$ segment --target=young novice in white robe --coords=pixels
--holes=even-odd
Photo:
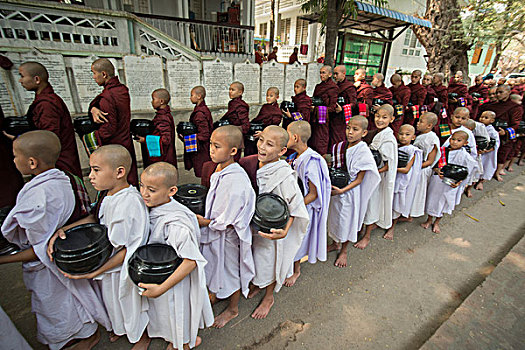
[[[198,242],[199,228],[196,216],[187,207],[170,198],[177,192],[178,170],[171,164],[164,162],[159,162],[151,165],[145,169],[141,176],[141,194],[147,207],[150,207],[150,234],[146,244],[158,243],[170,245],[174,248],[177,254],[183,261],[171,275],[162,284],[151,284],[139,283],[139,287],[144,288],[143,296],[148,298],[149,307],[148,311],[149,323],[147,328],[149,337],[160,337],[169,342],[167,350],[193,348],[199,345],[202,341],[198,334],[199,328],[213,324],[213,314],[206,287],[206,280],[204,268],[206,261],[200,252]]]
[[[213,327],[222,328],[231,320],[238,316],[238,305],[242,292],[246,298],[249,291],[249,285],[255,274],[255,269],[252,252],[252,237],[250,225],[255,209],[255,194],[248,176],[242,167],[233,160],[241,148],[243,136],[239,128],[235,126],[225,126],[217,129],[211,134],[210,149],[210,156],[213,162],[217,164],[217,168],[210,178],[210,186],[206,199],[206,208],[205,217],[197,215],[202,234],[200,247],[203,255],[208,262],[206,269],[207,285],[213,299],[230,299],[228,306],[215,320]]]
[[[440,233],[440,228],[439,224],[443,214],[451,214],[457,204],[458,193],[462,190],[461,181],[451,186],[447,185],[442,181],[443,176],[439,167],[434,168],[435,174],[431,177],[427,194],[426,209],[425,209],[428,216],[427,220],[420,225],[426,229],[432,226],[432,232],[436,233]],[[445,155],[441,154],[441,159],[445,158],[447,164],[453,164],[467,167],[469,173],[477,167],[477,163],[463,147],[468,143],[468,134],[461,130],[453,133],[450,139],[450,145]],[[440,161],[438,165],[445,165]]]
[[[94,213],[86,218],[78,221],[66,228],[73,227],[83,223],[97,221],[107,227],[109,239],[114,248],[113,255],[103,266],[91,273],[83,275],[65,275],[72,279],[95,279],[101,281],[102,295],[113,329],[109,340],[113,342],[125,334],[130,342],[137,348],[147,347],[150,341],[146,333],[146,327],[148,323],[147,306],[147,299],[141,297],[139,290],[129,277],[128,270],[128,262],[131,256],[139,246],[143,245],[147,238],[149,230],[148,210],[140,194],[136,188],[128,184],[127,179],[128,172],[131,166],[131,157],[128,151],[121,145],[108,145],[98,148],[90,157],[90,164],[91,170],[89,178],[94,188],[99,191],[103,191]]]
[[[304,197],[304,201],[309,215],[310,220],[306,234],[298,251],[294,259],[294,265],[293,274],[285,280],[285,286],[293,286],[300,275],[300,260],[307,255],[309,263],[315,263],[317,260],[322,261],[326,261],[327,248],[326,235],[326,228],[330,199],[331,185],[327,163],[321,155],[308,147],[307,143],[311,135],[311,128],[309,123],[305,121],[295,121],[290,124],[287,129],[289,137],[287,148],[296,152],[287,159],[291,163],[292,167],[297,173]]]
[[[399,151],[407,154],[409,161],[406,166],[397,168],[397,173],[395,183],[393,203],[393,219],[392,226],[385,232],[384,239],[393,240],[395,226],[398,220],[402,216],[408,219],[412,206],[415,192],[419,185],[422,162],[422,151],[411,143],[415,138],[415,129],[412,125],[406,124],[401,126],[398,133]]]
[[[26,350],[30,350],[32,349],[27,342],[23,336],[19,333],[17,329],[3,309],[0,306],[0,329],[2,330],[0,333],[0,344],[7,349]]]
[[[477,168],[473,172],[470,180],[470,184],[466,186],[465,191],[466,196],[470,198],[472,195],[471,190],[473,186],[472,184],[478,182],[482,176],[484,171],[482,162],[481,157],[482,151],[477,150],[478,153],[475,158],[478,164]],[[487,131],[485,127],[482,123],[474,121],[473,119],[469,119],[465,124],[465,128],[466,127],[473,132],[474,137],[484,137],[487,141],[491,141]],[[477,149],[477,143],[476,146]]]
[[[60,349],[74,341],[79,341],[77,345],[89,350],[96,345],[100,338],[97,321],[108,329],[112,329],[97,288],[88,281],[72,281],[64,277],[46,253],[47,243],[57,229],[66,223],[73,212],[75,205],[75,198],[69,178],[54,166],[60,154],[61,146],[58,138],[53,132],[40,130],[26,133],[18,137],[13,144],[14,162],[18,170],[24,175],[34,176],[18,194],[16,204],[5,219],[1,230],[6,239],[20,247],[21,251],[17,254],[0,256],[0,264],[15,262],[22,262],[23,277],[27,288],[31,293],[32,309],[37,321],[37,340],[52,349]],[[0,344],[1,348],[19,349],[9,344],[17,339],[11,339]],[[9,331],[2,322],[0,333]]]
[[[379,185],[372,194],[368,206],[364,219],[365,229],[365,233],[362,239],[353,246],[363,250],[368,246],[371,236],[371,231],[375,228],[379,227],[386,230],[392,226],[392,208],[394,192],[395,180],[397,172],[398,154],[398,149],[397,142],[392,129],[388,126],[394,121],[394,110],[391,105],[385,104],[380,107],[375,114],[374,120],[378,131],[369,147],[380,152],[384,165],[378,170],[381,176],[381,181]]]
[[[357,236],[362,227],[369,200],[371,195],[380,183],[381,178],[371,151],[362,139],[367,135],[368,121],[364,116],[354,116],[349,121],[346,127],[346,134],[347,140],[334,145],[332,151],[332,167],[339,168],[344,167],[349,173],[349,184],[342,188],[332,186],[328,223],[329,236],[335,241],[328,247],[328,251],[340,250],[334,265],[338,267],[347,267],[348,244],[357,242]]]
[[[288,274],[292,271],[294,259],[301,245],[306,232],[309,221],[308,213],[304,203],[304,199],[297,182],[297,174],[285,161],[278,159],[287,152],[288,134],[283,128],[276,126],[267,126],[260,135],[257,145],[258,151],[259,168],[256,173],[256,177],[259,193],[272,193],[279,196],[287,203],[290,216],[289,220],[284,229],[271,229],[271,233],[258,232],[252,229],[253,235],[253,254],[255,266],[255,275],[253,281],[253,287],[248,297],[253,297],[260,289],[265,288],[265,294],[261,302],[251,316],[256,319],[261,319],[266,317],[274,303],[273,291],[278,292],[281,288]]]
[[[406,221],[412,221],[412,217],[419,217],[424,215],[425,211],[425,206],[428,184],[433,172],[433,168],[438,161],[440,156],[440,142],[438,136],[432,131],[438,119],[437,115],[431,112],[425,112],[420,117],[417,123],[417,129],[420,134],[415,138],[414,145],[423,151],[423,158],[422,169],[420,175],[419,184],[416,189],[410,213],[410,218]]]
[[[468,128],[465,125],[469,119],[469,110],[465,107],[459,107],[454,110],[453,114],[450,118],[450,123],[451,135],[456,131],[460,131],[461,130],[466,132],[468,136],[468,145],[467,150],[473,159],[476,159],[478,154],[476,144],[474,133]],[[450,144],[450,140],[452,136],[444,142],[443,147],[448,147]],[[472,182],[470,177],[467,181],[468,185]]]
[[[483,169],[483,174],[479,182],[474,186],[478,190],[483,190],[483,183],[488,180],[492,179],[496,171],[497,167],[497,154],[500,144],[500,139],[499,134],[496,130],[492,124],[495,120],[496,114],[492,111],[484,111],[480,116],[479,120],[485,127],[490,139],[495,139],[495,146],[489,149],[481,151],[481,158]]]

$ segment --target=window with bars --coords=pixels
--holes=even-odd
[[[259,28],[259,36],[265,38],[267,36],[268,24],[269,23],[260,23]]]
[[[405,31],[404,47],[402,50],[402,55],[414,56],[418,57],[421,56],[421,45],[416,36],[411,29],[409,29]]]
[[[291,22],[291,18],[287,18],[285,19],[281,19],[280,24],[280,31],[279,29],[281,43],[285,45],[289,43],[290,36]]]
[[[308,21],[297,18],[296,29],[295,44],[298,45],[303,44],[307,44],[308,36],[308,26],[309,22]]]

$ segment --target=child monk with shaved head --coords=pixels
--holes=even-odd
[[[128,171],[128,180],[131,185],[138,186],[138,180],[137,167],[134,146],[130,134],[130,122],[131,116],[130,97],[128,88],[124,85],[120,83],[119,79],[115,74],[115,68],[109,59],[102,58],[93,62],[91,69],[94,81],[105,89],[90,103],[88,110],[94,121],[100,124],[99,129],[93,132],[99,146],[100,145],[118,144],[125,147],[130,154],[132,160],[131,167]]]
[[[63,172],[55,168],[61,149],[58,137],[52,131],[31,131],[18,137],[13,143],[14,161],[17,168],[23,175],[32,175],[32,179],[24,186],[18,195],[16,204],[3,223],[1,230],[6,239],[20,247],[21,251],[12,255],[0,256],[0,264],[15,262],[22,262],[24,281],[32,296],[32,312],[36,314],[38,340],[52,349],[61,349],[76,342],[79,348],[90,349],[96,345],[100,339],[97,322],[111,330],[110,322],[98,292],[89,281],[71,281],[64,277],[46,254],[47,243],[57,229],[64,225],[73,213],[75,203],[75,199],[69,179]]]
[[[247,134],[250,126],[249,117],[249,106],[242,98],[244,91],[244,85],[240,82],[236,81],[231,84],[229,88],[229,94],[230,100],[228,104],[228,109],[225,115],[220,120],[227,120],[231,125],[240,126],[243,135]],[[237,156],[240,157],[240,152]]]
[[[56,165],[58,169],[65,171],[82,178],[82,174],[72,121],[70,113],[64,101],[54,92],[53,88],[49,82],[49,75],[47,69],[41,64],[37,62],[25,62],[19,66],[20,77],[19,82],[26,90],[35,92],[35,99],[28,109],[27,116],[33,123],[36,128],[42,130],[47,130],[55,133],[58,137],[62,146],[60,154]]]
[[[210,186],[206,200],[206,210],[204,216],[196,215],[202,228],[201,250],[208,263],[206,267],[207,286],[211,294],[212,303],[219,299],[229,299],[229,303],[226,309],[216,317],[214,327],[221,328],[238,315],[238,306],[241,294],[248,295],[249,284],[255,274],[255,269],[252,252],[252,237],[250,227],[250,223],[255,210],[255,194],[247,174],[243,169],[234,159],[242,144],[242,134],[238,127],[230,125],[218,128],[212,133],[210,143],[210,155],[213,163],[217,165],[215,171],[210,178]]]
[[[140,283],[139,287],[144,288],[143,296],[148,298],[148,311],[149,323],[147,329],[149,337],[154,338],[159,337],[169,342],[167,350],[193,348],[201,344],[201,339],[197,334],[201,325],[210,326],[213,322],[213,314],[206,287],[206,281],[204,268],[206,261],[199,250],[199,227],[195,214],[171,197],[177,192],[178,173],[176,168],[172,165],[164,162],[157,162],[146,168],[141,176],[140,192],[146,205],[150,210],[150,234],[147,244],[157,243],[166,244],[172,246],[183,261],[175,271],[161,284],[150,284]]]
[[[310,97],[306,95],[306,90],[307,84],[305,79],[297,79],[294,84],[294,91],[295,95],[291,97],[293,103],[295,104],[296,112],[293,113],[288,110],[282,111],[287,118],[283,118],[283,128],[287,128],[290,123],[295,120],[304,120],[308,122],[310,121],[310,117],[312,106],[312,101]]]
[[[144,167],[146,167],[153,163],[161,161],[169,163],[177,167],[177,158],[175,146],[175,127],[173,117],[169,106],[170,98],[169,92],[163,88],[155,90],[152,94],[152,99],[151,103],[156,112],[153,119],[154,129],[153,133],[145,137],[137,136],[137,141],[141,143]]]
[[[288,274],[292,269],[294,259],[301,245],[306,232],[309,221],[308,213],[305,206],[302,193],[297,182],[297,174],[285,161],[280,159],[286,152],[289,135],[283,128],[271,125],[264,129],[259,138],[257,146],[259,166],[256,176],[259,193],[272,193],[279,196],[287,203],[290,216],[289,220],[284,229],[271,229],[271,233],[253,231],[253,254],[255,265],[255,276],[253,280],[253,287],[248,297],[253,297],[260,289],[265,288],[265,294],[261,302],[251,316],[256,319],[261,319],[266,317],[274,303],[273,291],[278,292],[281,288]]]
[[[287,160],[298,174],[300,189],[303,194],[310,221],[306,235],[303,240],[301,246],[294,259],[294,267],[293,274],[285,280],[285,286],[293,286],[300,275],[300,263],[301,259],[307,256],[310,263],[314,263],[318,261],[326,261],[326,228],[330,198],[331,186],[328,168],[326,162],[320,154],[308,147],[307,143],[311,135],[311,128],[309,123],[305,121],[294,121],[288,127],[289,141],[287,147],[295,152],[289,156]]]
[[[52,253],[53,243],[57,236],[65,237],[64,231],[80,224],[92,222],[99,222],[107,227],[109,239],[114,248],[114,254],[103,266],[91,273],[83,275],[64,275],[72,279],[95,279],[101,281],[102,297],[110,318],[113,330],[109,340],[113,342],[125,334],[135,350],[146,349],[150,341],[145,332],[148,321],[147,309],[136,287],[128,276],[128,261],[137,248],[146,242],[149,228],[148,211],[140,194],[137,189],[129,184],[127,179],[132,160],[128,151],[122,145],[107,145],[99,148],[90,155],[90,163],[91,171],[89,177],[91,183],[95,189],[101,193],[94,212],[89,216],[59,230],[50,242],[48,248],[48,253]]]

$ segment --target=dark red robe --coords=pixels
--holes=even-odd
[[[241,158],[239,161],[239,165],[245,170],[256,193],[258,193],[258,190],[256,174],[259,167],[258,155],[251,155]],[[202,171],[201,184],[202,185],[208,188],[210,187],[210,179],[212,175],[216,170],[217,164],[211,161],[209,161],[204,163]]]
[[[68,171],[82,179],[82,173],[71,115],[65,103],[54,91],[50,84],[37,95],[28,110],[27,115],[32,118],[33,122],[37,129],[50,131],[55,133],[60,140],[61,146],[61,152],[55,167],[61,170]]]
[[[109,122],[101,124],[99,129],[95,133],[98,142],[102,145],[115,144],[119,144],[125,147],[130,153],[132,160],[132,164],[128,178],[128,182],[134,186],[138,186],[138,181],[137,164],[135,152],[130,133],[130,126],[131,114],[129,90],[126,86],[120,83],[119,79],[115,76],[110,79],[105,85],[103,91],[90,103],[89,110],[93,107],[97,107],[102,111],[108,113],[105,117]]]
[[[446,86],[442,85],[432,85],[433,88],[440,103],[442,104],[443,108],[447,109],[448,107],[448,89]]]
[[[193,168],[196,177],[202,177],[202,170],[204,163],[211,160],[209,153],[209,147],[211,134],[213,130],[213,121],[211,113],[204,100],[198,105],[196,105],[191,115],[189,121],[195,125],[198,129],[197,136],[197,152],[184,153],[184,161],[186,170]]]
[[[411,91],[411,95],[410,102],[415,106],[423,106],[425,102],[427,91],[426,87],[419,83],[416,84],[410,83],[407,85]],[[415,121],[416,122],[411,108],[408,108],[408,112],[405,114],[404,123],[414,125]]]
[[[272,50],[272,52],[268,54],[267,60],[268,62],[272,60],[272,59],[276,61],[277,61],[277,57],[276,52],[275,54]]]
[[[157,110],[153,122],[155,129],[151,135],[160,136],[161,156],[159,157],[150,157],[146,144],[141,144],[141,149],[143,157],[143,164],[144,168],[155,162],[167,162],[177,167],[177,159],[175,145],[175,140],[176,138],[174,121],[169,105],[165,108]]]
[[[428,85],[426,86],[427,92],[424,104],[428,109],[428,111],[436,113],[437,112],[433,109],[436,107],[436,103],[437,95],[435,91],[432,86],[433,85]]]
[[[292,97],[292,102],[294,102],[296,109],[301,115],[303,120],[310,122],[310,117],[312,109],[312,102],[311,97],[307,96],[306,91],[302,92]],[[287,129],[287,126],[294,120],[289,118],[283,118],[283,128]]]
[[[462,83],[458,83],[452,78],[449,83],[448,90],[448,94],[457,93],[458,95],[455,99],[464,98],[466,101],[466,107],[471,105],[471,99],[468,93],[468,89],[467,85]],[[453,102],[449,99],[447,112],[450,117],[456,108],[460,106],[459,102]]]
[[[392,93],[393,99],[395,99],[397,103],[403,106],[403,117],[397,117],[391,125],[395,135],[398,133],[399,129],[404,122],[405,116],[408,110],[408,103],[410,102],[411,92],[410,88],[405,85],[402,81],[399,87],[392,86],[389,88]]]
[[[243,134],[247,133],[250,127],[249,116],[249,105],[239,97],[233,99],[229,101],[228,105],[228,109],[225,115],[220,120],[228,120],[231,125],[240,126]]]
[[[494,103],[488,103],[480,106],[478,114],[480,114],[487,110],[492,111],[496,113],[496,119],[498,120],[507,122],[509,127],[517,130],[519,123],[522,119],[523,110],[521,105],[512,102],[509,97],[506,101],[501,101]],[[516,139],[512,140],[508,140],[508,133],[506,130],[506,136],[499,136],[502,141],[497,153],[498,160],[498,164],[503,164],[512,157],[516,143]]]
[[[260,64],[262,64],[264,60],[263,57],[263,55],[257,51],[255,53],[255,63]]]
[[[357,99],[358,103],[364,103],[368,105],[368,107],[371,107],[373,103],[373,90],[372,86],[367,83],[363,80],[357,89]]]
[[[342,82],[337,82],[337,85],[339,89],[339,96],[344,98],[345,102],[345,104],[349,104],[353,106],[352,107],[356,104],[357,100],[357,90],[353,84],[345,78]]]
[[[287,63],[292,64],[294,64],[292,63],[298,62],[298,54],[296,53],[292,53],[289,58],[289,62]]]
[[[265,127],[269,125],[280,125],[282,118],[282,112],[277,102],[270,104],[263,104],[257,116],[249,123],[262,123]],[[250,141],[246,135],[244,141],[244,156],[252,155],[257,153],[257,148],[256,141]]]
[[[481,98],[484,99],[488,99],[488,87],[482,83],[470,87],[468,90],[468,94],[470,95],[472,99],[471,112],[471,118],[475,118],[478,114],[478,109],[480,105],[479,103],[479,99],[480,98],[476,99],[472,97],[472,93],[477,93],[481,94]]]
[[[217,164],[210,160],[203,163],[202,169],[201,172],[201,184],[209,189],[210,187],[210,180],[211,176],[215,171],[217,167]]]
[[[341,112],[331,115],[329,126],[329,136],[330,140],[329,145],[329,151],[333,145],[338,143],[346,139],[346,123],[344,113],[342,110]],[[345,105],[350,105],[353,109],[356,104],[357,100],[357,90],[353,84],[345,78],[342,82],[337,82],[338,90],[338,96],[344,98],[344,104],[340,104],[341,108]]]
[[[327,81],[323,81],[315,86],[313,97],[320,97],[323,101],[325,106],[327,106],[328,114],[326,124],[319,124],[318,122],[317,109],[314,109],[315,117],[311,119],[312,135],[308,143],[310,147],[322,155],[327,154],[329,150],[329,141],[330,143],[329,129],[330,119],[334,114],[336,107],[338,94],[339,90],[338,87],[332,79],[328,79]]]
[[[373,99],[380,99],[384,101],[389,104],[392,104],[392,100],[393,96],[392,92],[387,88],[386,88],[384,84],[381,84],[381,85],[373,89]]]
[[[16,169],[12,148],[12,144],[13,142],[2,133],[0,133],[0,208],[15,205],[18,193],[22,188],[24,184],[23,178],[20,172]],[[4,115],[0,106],[0,130],[3,122]]]

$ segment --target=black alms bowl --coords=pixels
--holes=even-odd
[[[205,207],[207,191],[208,191],[206,187],[199,184],[185,184],[178,187],[178,192],[172,197],[176,200],[187,207],[196,214],[203,215],[205,214]]]
[[[250,141],[255,141],[255,137],[254,136],[257,131],[262,132],[265,128],[264,124],[263,123],[253,122],[250,125],[250,127],[247,134]]]
[[[9,255],[14,254],[20,251],[19,247],[15,244],[11,243],[4,237],[2,233],[0,233],[0,256],[3,255]],[[8,215],[12,207],[2,207],[4,208],[0,208],[0,228]]]
[[[254,215],[252,219],[252,222],[260,232],[271,233],[270,229],[281,229],[285,227],[290,216],[287,204],[280,196],[270,193],[258,194],[256,201],[256,206]]]
[[[97,130],[100,126],[100,124],[94,122],[90,117],[91,116],[81,116],[83,117],[78,117],[73,120],[74,129],[79,136],[82,136],[88,134]]]
[[[350,178],[350,177],[347,171],[343,168],[329,168],[329,174],[331,182],[332,185],[339,188],[343,188],[348,185]]]
[[[135,135],[136,136],[146,137],[148,135],[152,135],[155,129],[155,127],[152,120],[144,119],[132,119],[130,123],[130,128],[131,134]]]
[[[66,239],[57,239],[54,244],[54,252],[53,254],[54,260],[59,269],[67,273],[76,274],[83,274],[91,272],[102,266],[109,258],[113,250],[113,247],[110,242],[107,233],[107,228],[103,225],[91,223],[77,226],[66,231]]]
[[[193,134],[197,134],[198,130],[196,125],[190,122],[179,122],[176,128],[177,134],[184,136],[188,136]]]
[[[315,106],[324,106],[325,104],[322,98],[318,97],[312,97],[312,105]]]
[[[22,116],[20,117],[5,117],[2,123],[2,127],[5,132],[10,135],[17,136],[29,131],[36,130],[33,123],[28,116]]]
[[[382,105],[387,103],[387,102],[383,100],[378,98],[374,98],[373,101],[373,105],[381,106]]]
[[[337,99],[337,105],[338,103],[341,107],[346,104],[345,100],[343,96],[339,96]]]
[[[456,93],[449,93],[448,95],[449,99],[456,99],[458,96],[458,94]]]
[[[398,151],[398,168],[405,168],[410,160],[409,156],[406,152],[399,150]]]
[[[503,120],[496,119],[494,123],[492,124],[495,129],[498,130],[498,128],[505,129],[508,127],[508,123],[505,121],[501,121]]]
[[[174,272],[183,261],[181,257],[178,256],[174,248],[170,245],[158,243],[154,243],[139,247],[132,255],[128,262],[128,272],[131,279],[135,284],[144,283],[161,284]]]
[[[223,126],[230,125],[230,122],[227,120],[219,120],[213,123],[213,128],[214,130],[218,128]]]
[[[288,110],[291,113],[296,112],[296,107],[294,102],[290,101],[282,101],[280,107],[281,110],[286,111]]]
[[[488,144],[488,145],[487,149],[491,149],[495,147],[496,143],[496,139],[491,138]]]
[[[482,97],[480,93],[474,92],[470,94],[472,95],[471,96],[474,98],[478,98],[478,99]]]
[[[382,164],[382,157],[379,151],[371,149],[372,154],[378,168],[380,168]]]
[[[523,120],[519,122],[519,125],[516,131],[516,133],[520,135],[524,135],[525,133],[525,121]]]
[[[451,185],[464,180],[468,177],[468,169],[464,166],[453,164],[446,164],[441,170],[443,177],[442,181],[448,185]]]
[[[477,150],[485,150],[489,148],[489,140],[483,136],[475,136],[475,138]]]

